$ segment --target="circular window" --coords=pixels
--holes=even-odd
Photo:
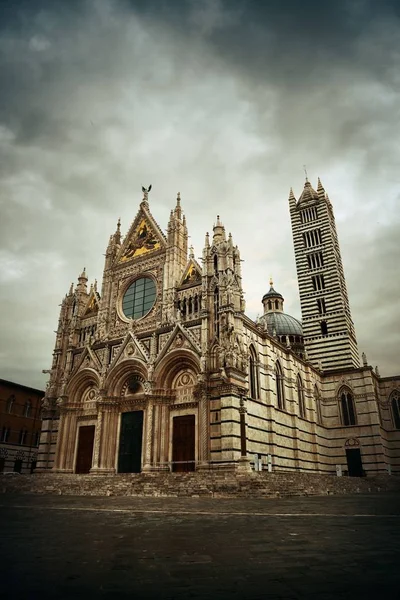
[[[149,277],[143,277],[134,281],[129,287],[125,293],[123,298],[122,307],[124,313],[127,318],[134,319],[138,319],[146,315],[150,311],[154,304],[156,296],[156,289],[155,282]]]

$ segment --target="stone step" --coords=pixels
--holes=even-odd
[[[354,478],[312,473],[274,472],[249,473],[201,471],[189,473],[153,473],[105,475],[84,475],[45,473],[29,475],[0,475],[0,493],[21,493],[109,496],[152,496],[199,497],[203,496],[226,497],[282,497],[315,495],[396,492],[400,492],[400,478],[395,476],[380,476],[364,478]]]

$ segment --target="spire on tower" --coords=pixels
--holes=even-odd
[[[181,206],[180,192],[178,192],[177,195],[175,211],[175,215],[180,221],[182,213]]]
[[[115,243],[120,244],[121,242],[121,220],[122,219],[118,218],[116,232],[115,230],[114,239]]]
[[[291,187],[290,186],[289,199],[290,200],[296,200],[296,199],[293,192],[293,188]]]
[[[213,240],[216,241],[225,241],[226,239],[224,226],[220,220],[220,217],[221,216],[217,215],[217,221],[213,228]]]
[[[317,192],[320,199],[321,198],[325,198],[325,190],[323,186],[319,177],[318,178]]]

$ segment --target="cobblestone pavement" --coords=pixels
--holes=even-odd
[[[400,497],[385,495],[374,496],[271,499],[105,498],[82,497],[14,496],[3,495],[0,499],[1,554],[0,561],[0,589],[3,598],[46,599],[90,598],[171,599],[300,599],[323,600],[343,598],[359,598],[392,599],[400,597]]]

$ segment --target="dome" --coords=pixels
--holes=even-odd
[[[263,296],[262,301],[263,303],[265,299],[272,298],[281,298],[283,301],[283,296],[278,292],[275,291],[271,283],[271,286],[268,292]]]
[[[300,321],[293,317],[282,312],[268,312],[259,318],[260,323],[266,323],[268,333],[272,335],[275,331],[277,336],[290,335],[303,337],[302,325]]]

